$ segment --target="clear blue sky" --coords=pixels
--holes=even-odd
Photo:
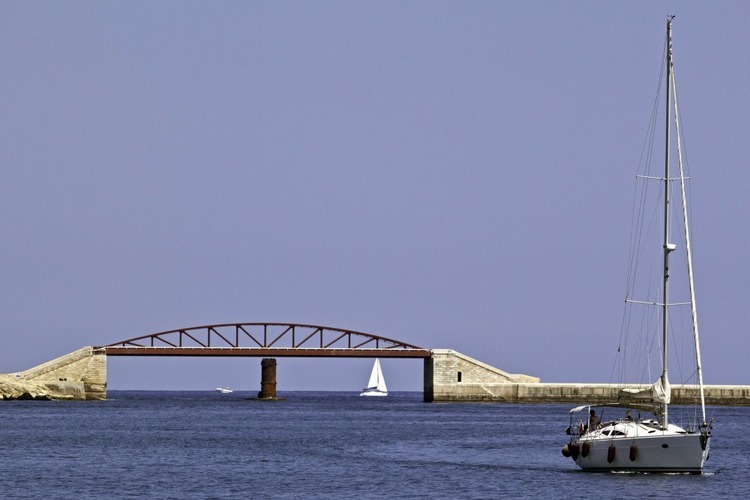
[[[451,348],[510,372],[528,373],[550,382],[607,382],[616,350],[622,310],[634,176],[656,88],[667,12],[675,14],[675,60],[691,164],[699,308],[706,383],[750,384],[748,319],[749,187],[750,4],[746,2],[280,2],[4,2],[0,19],[0,208],[0,316],[3,326],[0,372],[20,371],[79,348],[170,329],[211,323],[272,321],[310,323],[368,332],[432,348]],[[111,389],[208,389],[221,385],[258,390],[261,360],[110,358],[109,379]],[[279,360],[279,389],[359,390],[369,375],[371,360]],[[422,361],[383,361],[391,390],[421,390]]]

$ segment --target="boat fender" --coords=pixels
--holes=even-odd
[[[633,462],[637,459],[638,449],[636,444],[632,444],[630,447],[630,451],[629,456],[630,461]]]
[[[571,443],[570,448],[571,454],[571,458],[572,456],[573,460],[577,460],[578,458],[580,449],[578,443]]]
[[[588,456],[590,449],[590,443],[588,442],[584,442],[581,446],[581,453],[582,457],[586,458]]]
[[[616,449],[615,447],[612,443],[608,448],[607,457],[607,462],[611,464],[615,459]]]
[[[562,451],[562,455],[565,457],[569,457],[571,456],[571,452],[570,448],[568,444],[567,444],[563,446]]]

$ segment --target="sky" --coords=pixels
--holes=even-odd
[[[690,155],[695,264],[705,383],[750,384],[748,225],[750,78],[750,3],[738,1],[696,2],[453,2],[321,2],[71,1],[67,2],[3,2],[0,17],[0,263],[1,373],[21,371],[84,346],[105,344],[165,330],[217,323],[250,322],[307,323],[370,333],[429,348],[450,348],[506,371],[537,376],[544,382],[609,382],[621,325],[635,174],[657,87],[667,12],[676,15],[673,34],[681,113]],[[108,358],[109,389],[202,390],[222,386],[258,391],[261,358]],[[278,359],[278,390],[360,390],[368,378],[373,360]],[[422,360],[382,361],[390,390],[422,390]]]

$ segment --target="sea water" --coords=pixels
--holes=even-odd
[[[711,453],[704,475],[587,473],[579,471],[572,460],[561,455],[570,408],[565,405],[450,404],[424,403],[420,393],[393,393],[386,398],[364,398],[355,393],[327,392],[280,392],[280,401],[258,401],[252,393],[110,391],[108,401],[90,402],[32,401],[0,402],[0,498],[102,499],[107,498],[456,498],[689,498],[750,498],[750,438],[745,428],[750,419],[750,407],[709,407],[715,422]]]

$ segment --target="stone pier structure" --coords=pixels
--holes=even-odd
[[[541,383],[540,379],[529,375],[508,373],[450,349],[432,349],[424,360],[424,400],[430,402],[476,402],[566,404],[570,405],[611,403],[617,401],[621,387],[615,384],[569,383]],[[0,399],[33,399],[106,400],[107,378],[107,362],[104,348],[85,347],[23,372],[0,375]],[[750,386],[721,386],[705,386],[705,402],[709,405],[750,405]],[[276,358],[263,358],[262,363],[261,390],[257,397],[264,399],[276,399]],[[672,400],[674,404],[693,404],[700,399],[697,386],[672,385]]]
[[[106,400],[107,373],[106,354],[98,353],[91,347],[85,347],[52,360],[28,370],[16,373],[0,375],[0,399],[9,399]]]
[[[455,351],[444,349],[432,349],[432,357],[425,359],[424,378],[424,400],[430,402],[485,402],[508,403],[565,404],[575,405],[612,403],[617,401],[622,387],[617,384],[571,383],[541,383],[540,379],[526,375],[509,374]],[[750,386],[724,385],[704,385],[705,402],[709,405],[750,405]],[[673,385],[671,389],[672,404],[692,405],[700,401],[699,388],[694,385]]]
[[[540,378],[519,374],[510,374],[453,350],[447,349],[432,349],[431,357],[425,359],[424,372],[424,400],[428,402],[453,401],[459,402],[476,401],[502,401],[507,393],[520,384],[539,384]]]

